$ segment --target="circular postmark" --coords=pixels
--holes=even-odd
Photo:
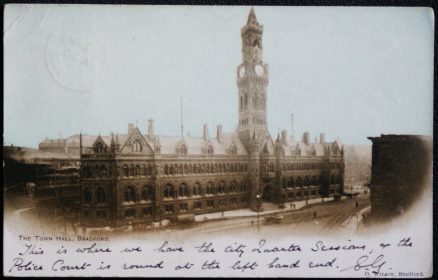
[[[104,58],[104,48],[102,43],[93,35],[87,32],[80,33],[53,33],[48,40],[46,52],[46,57],[48,69],[53,79],[65,88],[75,91],[88,91],[94,89],[99,75]]]

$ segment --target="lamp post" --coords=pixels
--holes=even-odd
[[[260,210],[260,194],[258,194],[256,195],[257,201],[257,231],[260,232],[260,218],[259,214]]]

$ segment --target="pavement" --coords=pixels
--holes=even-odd
[[[340,226],[348,232],[352,233],[356,232],[359,228],[363,219],[364,215],[369,213],[371,209],[371,206],[368,206],[353,214]]]
[[[285,208],[279,209],[277,204],[270,203],[264,202],[263,207],[264,211],[260,211],[260,213],[253,211],[249,208],[241,209],[219,212],[211,213],[196,215],[194,220],[198,222],[205,221],[214,220],[228,218],[249,217],[253,217],[258,215],[258,214],[262,215],[277,214],[301,209],[307,205],[317,204],[322,203],[322,198],[315,198],[306,200],[285,203]],[[324,202],[328,202],[334,200],[334,198],[324,198]],[[342,199],[346,199],[343,196]],[[295,207],[292,206],[295,205]]]

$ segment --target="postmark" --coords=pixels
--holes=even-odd
[[[46,59],[48,70],[53,79],[61,86],[69,90],[81,92],[93,90],[96,86],[103,62],[105,57],[103,44],[96,36],[88,32],[82,33],[61,33],[57,32],[50,35],[47,44],[46,55]]]

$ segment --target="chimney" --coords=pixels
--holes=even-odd
[[[153,121],[154,123],[153,119],[149,119],[148,122],[148,136],[151,138],[155,137],[154,136],[154,125]]]
[[[303,140],[302,141],[307,145],[309,145],[309,139],[310,135],[309,137],[309,132],[304,132],[303,136]]]
[[[217,133],[216,137],[218,142],[221,143],[222,143],[222,125],[217,125]]]
[[[203,135],[203,137],[204,141],[208,141],[209,137],[208,132],[208,128],[207,124],[204,124]]]
[[[128,134],[130,134],[134,129],[134,124],[132,123],[128,123]]]
[[[324,133],[320,133],[320,143],[323,144],[325,143],[325,134]]]
[[[281,138],[280,140],[282,144],[286,144],[287,136],[287,132],[286,130],[282,130],[281,133]]]

